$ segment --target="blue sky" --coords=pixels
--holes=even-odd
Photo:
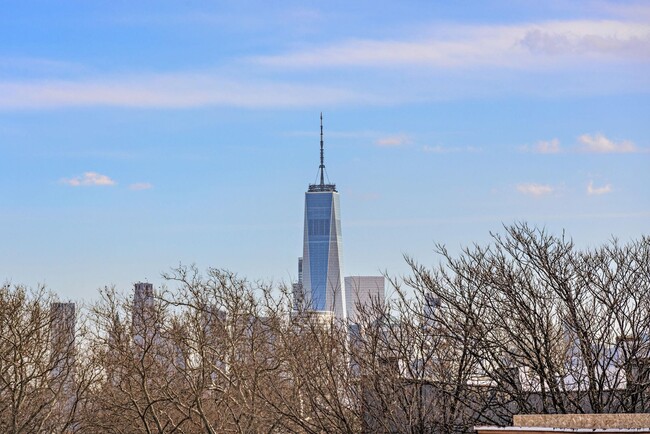
[[[160,273],[180,263],[231,269],[249,278],[287,282],[296,277],[296,258],[301,254],[304,191],[317,174],[319,113],[324,112],[327,172],[341,193],[345,274],[407,273],[402,254],[411,254],[425,264],[435,264],[434,242],[446,243],[453,252],[473,242],[484,243],[505,224],[524,220],[557,233],[566,230],[580,247],[595,246],[615,237],[625,241],[647,234],[650,215],[650,8],[647,3],[590,1],[375,2],[158,1],[154,2],[30,1],[4,3],[0,15],[0,279],[32,286],[43,283],[64,298],[93,299],[97,288],[112,284],[126,290],[137,280],[161,283]]]

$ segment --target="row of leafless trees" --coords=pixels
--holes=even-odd
[[[281,288],[251,283],[229,272],[210,268],[204,275],[192,267],[180,267],[165,276],[169,286],[159,290],[145,312],[135,311],[132,297],[107,287],[94,304],[77,310],[76,318],[48,292],[7,286],[0,289],[0,431],[9,433],[56,432],[160,433],[349,432],[467,432],[476,424],[508,424],[513,414],[547,412],[650,412],[650,239],[646,237],[622,245],[614,240],[600,247],[578,251],[569,240],[519,223],[494,236],[491,245],[470,247],[455,256],[439,245],[440,265],[430,269],[409,258],[412,275],[392,281],[391,296],[384,302],[362,307],[360,324],[351,325],[307,312],[291,312],[290,295]]]

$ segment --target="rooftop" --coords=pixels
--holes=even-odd
[[[308,192],[337,192],[335,184],[310,184],[308,190]]]

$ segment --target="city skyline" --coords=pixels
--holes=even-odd
[[[616,236],[624,242],[646,234],[650,217],[650,124],[650,6],[641,2],[496,2],[435,4],[427,2],[336,2],[323,6],[290,1],[277,6],[262,2],[210,4],[143,2],[128,4],[29,1],[6,5],[0,19],[0,204],[0,279],[16,284],[45,285],[64,299],[94,299],[100,287],[113,284],[127,292],[140,280],[162,285],[161,273],[181,264],[230,269],[244,277],[290,284],[297,280],[295,261],[303,243],[304,183],[317,178],[318,112],[324,112],[329,174],[340,189],[346,275],[406,274],[405,253],[427,265],[438,262],[433,252],[436,241],[448,245],[453,253],[474,242],[484,244],[505,225],[521,220],[573,238],[579,247],[597,246]]]

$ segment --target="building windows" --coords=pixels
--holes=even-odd
[[[330,226],[330,219],[322,219],[308,219],[308,232],[309,236],[329,236]]]

